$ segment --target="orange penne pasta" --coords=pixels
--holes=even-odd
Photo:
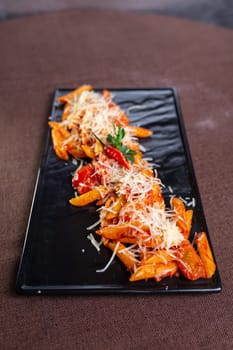
[[[140,266],[145,265],[149,265],[154,264],[152,265],[159,264],[166,264],[171,261],[175,259],[171,257],[166,250],[158,250],[147,258],[142,260],[140,263]]]
[[[184,203],[179,198],[173,197],[172,196],[170,203],[171,203],[171,207],[176,213],[177,221],[177,225],[181,231],[184,236],[185,239],[189,239],[188,238],[190,232],[191,226],[190,220],[192,220],[192,212],[190,211],[186,211]]]
[[[82,207],[80,206],[85,206],[97,200],[101,199],[102,196],[101,191],[103,191],[102,187],[101,189],[94,189],[79,196],[71,198],[69,201],[70,203],[71,204],[75,206]]]
[[[60,158],[64,160],[68,160],[69,155],[68,157],[67,146],[63,144],[65,140],[63,136],[59,130],[55,128],[53,128],[51,132],[52,139],[53,141],[54,149],[56,153],[56,155]]]
[[[134,273],[130,276],[130,281],[133,282],[140,280],[147,280],[154,277],[155,275],[155,265],[151,264],[153,265],[145,265],[138,267]]]
[[[80,87],[66,95],[60,97],[59,96],[57,100],[62,103],[68,102],[76,95],[78,96],[79,95],[84,91],[89,91],[93,89],[91,85],[84,85]]]
[[[188,240],[184,240],[180,246],[177,250],[176,254],[177,258],[177,263],[180,269],[184,276],[191,280],[195,280],[201,278],[205,278],[206,274],[203,262],[191,244]]]
[[[170,201],[171,207],[176,212],[177,216],[184,220],[185,220],[185,213],[186,211],[184,203],[178,198],[174,197],[172,197]]]
[[[131,134],[139,138],[143,138],[150,137],[152,135],[152,131],[148,129],[141,127],[134,126],[130,125],[131,126],[127,126],[127,128]]]
[[[153,278],[158,282],[162,279],[166,277],[171,277],[175,275],[177,273],[178,269],[176,262],[172,261],[171,261],[166,264],[160,263],[159,262],[156,266],[155,264],[149,265],[143,265],[138,268],[130,277],[130,281],[133,282],[144,279],[146,280],[152,278]]]
[[[108,213],[107,212],[106,219],[109,220],[114,219],[118,214],[123,204],[124,204],[125,198],[122,194],[121,196],[120,196],[116,199],[114,204],[111,209],[112,211]]]
[[[94,148],[89,147],[91,146],[86,145],[82,145],[82,148],[86,156],[87,157],[93,159],[95,158],[95,153],[93,149]]]
[[[121,237],[117,240],[120,242],[130,244],[137,244],[137,242],[138,242],[136,237]]]
[[[185,213],[185,217],[186,225],[187,230],[185,234],[185,238],[188,239],[189,237],[190,232],[192,224],[193,212],[193,211],[191,208],[189,211],[188,209]]]
[[[207,237],[205,232],[201,232],[195,236],[195,244],[197,245],[197,249],[200,256],[203,262],[207,278],[211,278],[215,272],[216,268],[216,264],[215,264],[214,260],[209,243],[208,242]]]
[[[69,115],[70,115],[70,104],[67,102],[64,107],[62,117],[62,121],[66,120]]]
[[[116,254],[118,257],[127,268],[130,271],[132,271],[137,261],[134,254],[128,250],[127,250],[125,245],[121,243],[117,246]],[[117,242],[116,244],[116,242],[106,241],[105,240],[104,245],[113,251],[115,250]]]
[[[162,279],[166,277],[171,277],[175,275],[178,271],[178,266],[176,262],[172,261],[171,261],[166,264],[160,264],[156,265],[155,270],[155,272],[154,279],[158,282]]]
[[[121,238],[122,237],[132,237],[131,228],[130,230],[129,224],[121,224],[119,225],[110,225],[106,227],[100,229],[96,231],[96,233],[105,238],[108,239],[116,240]]]

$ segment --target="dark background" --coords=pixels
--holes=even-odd
[[[48,12],[51,11],[58,11],[66,9],[93,9],[109,9],[133,11],[142,11],[182,17],[201,21],[230,28],[233,28],[233,0],[114,0],[48,0],[40,0],[36,1],[24,0],[0,0],[0,19],[7,19],[22,16]]]

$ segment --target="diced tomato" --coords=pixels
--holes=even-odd
[[[94,176],[95,171],[94,166],[91,164],[87,164],[77,171],[76,172],[73,177],[72,182],[72,186],[76,189],[78,190],[79,194],[82,194],[87,192],[91,190],[93,187],[98,185],[98,182],[95,175]]]

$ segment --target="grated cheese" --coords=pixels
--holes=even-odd
[[[106,265],[103,269],[99,269],[95,271],[98,273],[101,273],[106,271],[111,264],[114,259],[116,255],[117,250],[119,246],[120,242],[117,242],[116,246],[115,246],[114,250],[110,259]]]
[[[101,220],[100,219],[91,225],[85,228],[88,230],[92,230],[92,229],[100,224]]]
[[[92,233],[88,235],[87,238],[88,239],[90,240],[92,244],[96,249],[98,251],[100,251],[100,247],[102,243],[102,240],[99,242],[96,240]]]

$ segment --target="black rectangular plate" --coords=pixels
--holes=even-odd
[[[193,281],[188,280],[181,276],[163,279],[159,284],[152,280],[147,281],[129,282],[129,273],[119,260],[115,258],[109,268],[103,274],[95,271],[104,267],[112,254],[103,246],[99,253],[87,238],[90,233],[86,228],[98,220],[98,215],[95,204],[82,208],[72,207],[68,201],[73,195],[73,190],[71,185],[72,173],[77,166],[70,160],[66,162],[57,158],[53,150],[49,128],[39,170],[26,233],[24,245],[16,281],[16,292],[26,294],[54,294],[143,293],[159,294],[180,293],[194,293],[217,292],[221,291],[221,282],[218,270],[212,278]],[[169,185],[173,190],[176,196],[195,198],[193,225],[190,239],[191,241],[196,231],[206,231],[210,240],[191,159],[180,108],[176,90],[172,88],[156,88],[154,89],[111,89],[116,103],[120,105],[122,109],[126,111],[133,124],[148,128],[154,132],[153,136],[140,142],[147,149],[143,157],[151,157],[155,163],[159,165],[158,174],[164,185],[163,193],[165,200],[169,202]],[[60,121],[63,106],[56,102],[56,98],[69,92],[67,89],[56,89],[52,106],[51,120]]]

